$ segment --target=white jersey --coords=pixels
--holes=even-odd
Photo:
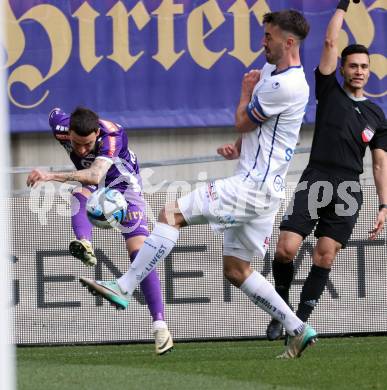
[[[262,190],[269,192],[272,197],[284,198],[285,192],[285,177],[297,143],[299,133],[309,96],[309,89],[302,66],[289,67],[285,70],[275,73],[276,66],[266,63],[261,71],[260,80],[254,88],[251,101],[248,106],[247,112],[251,120],[259,125],[254,131],[242,134],[242,144],[237,173],[260,183]]]

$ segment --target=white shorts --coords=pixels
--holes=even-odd
[[[253,256],[264,257],[268,247],[276,214],[280,206],[281,199],[271,197],[270,195],[259,190],[259,184],[250,179],[245,180],[244,176],[238,175],[208,183],[178,200],[179,209],[188,225],[209,224],[216,234],[224,232],[224,255],[236,257],[250,262]]]

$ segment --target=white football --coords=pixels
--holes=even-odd
[[[108,229],[114,227],[116,227],[122,223],[126,215],[128,205],[122,193],[115,189],[107,188],[104,187],[99,189],[91,194],[91,195],[88,199],[86,206],[87,216],[90,221],[93,225],[103,229]]]

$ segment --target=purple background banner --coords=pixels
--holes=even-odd
[[[5,0],[8,38],[5,48],[7,63],[11,132],[48,131],[47,116],[51,108],[59,106],[70,113],[77,105],[84,105],[98,112],[100,116],[120,123],[127,128],[144,128],[232,126],[234,121],[234,111],[239,99],[241,77],[249,69],[261,67],[266,60],[260,51],[263,29],[259,22],[264,12],[292,8],[303,12],[311,26],[311,31],[302,48],[302,61],[312,90],[305,121],[314,122],[315,107],[313,70],[318,64],[326,27],[337,4],[336,0],[305,1],[299,0],[150,0],[100,0],[96,1],[74,0]],[[371,76],[365,92],[387,112],[386,64],[387,28],[385,3],[379,0],[363,0],[358,6],[351,5],[343,31],[344,44],[358,42],[366,45],[371,52]]]

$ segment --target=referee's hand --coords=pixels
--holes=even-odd
[[[387,215],[387,209],[384,208],[380,210],[376,218],[376,219],[373,230],[372,229],[369,233],[369,239],[371,240],[375,240],[378,234],[383,230]]]

